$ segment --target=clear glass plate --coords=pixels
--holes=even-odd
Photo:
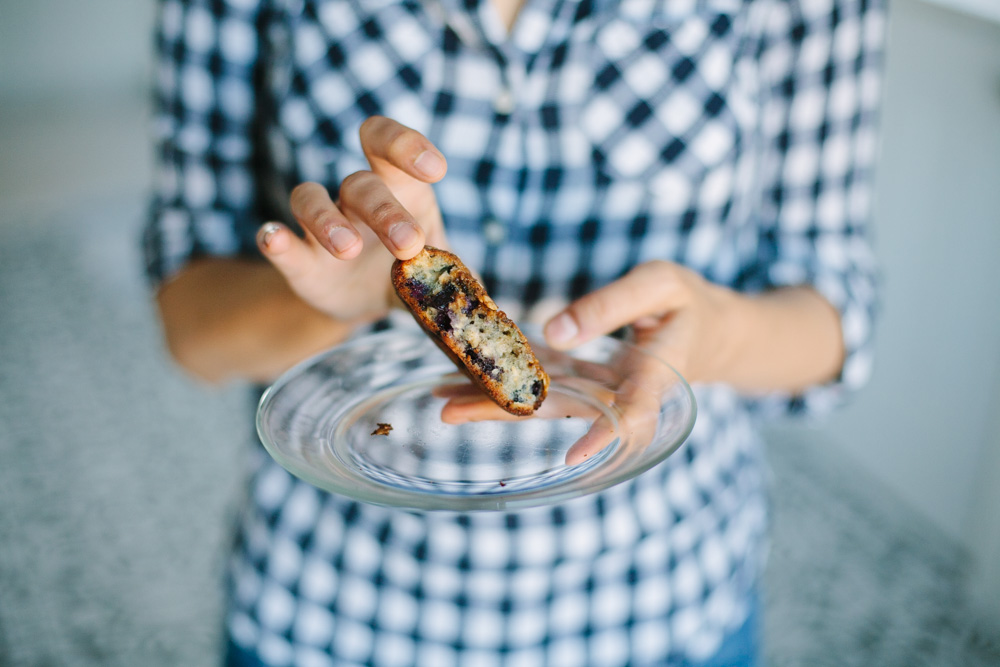
[[[553,381],[543,407],[531,417],[515,419],[484,398],[426,334],[416,328],[363,336],[300,364],[279,378],[262,396],[257,415],[257,430],[268,453],[289,472],[320,488],[369,503],[421,510],[505,510],[551,504],[605,489],[640,474],[670,456],[690,434],[696,415],[695,399],[686,381],[666,363],[636,346],[606,337],[566,353],[553,350],[528,332],[533,349]]]

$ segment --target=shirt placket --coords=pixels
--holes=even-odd
[[[489,54],[499,68],[502,84],[493,101],[494,109],[499,116],[509,117],[516,106],[516,92],[525,80],[525,56],[513,45],[513,40],[508,38],[489,4],[489,0],[426,0],[427,11],[435,16],[452,30],[466,48],[472,51]]]
[[[495,167],[498,149],[502,141],[509,147],[514,140],[518,146],[523,145],[523,131],[518,131],[517,115],[522,91],[526,82],[530,64],[545,41],[537,36],[547,33],[554,15],[550,12],[564,0],[529,0],[521,13],[531,13],[533,37],[526,39],[521,28],[522,16],[516,23],[512,32],[508,34],[489,0],[428,0],[430,10],[439,15],[440,20],[451,28],[467,49],[487,55],[496,65],[500,75],[500,86],[493,99],[490,135],[483,161],[491,161]],[[482,212],[481,231],[487,246],[487,264],[491,263],[495,249],[509,237],[511,221],[517,218],[516,213],[498,214],[491,200],[490,182],[478,182],[478,189]]]

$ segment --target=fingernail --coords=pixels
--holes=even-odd
[[[417,242],[419,236],[417,231],[411,223],[400,222],[392,226],[389,231],[389,238],[398,250],[406,250]]]
[[[545,336],[550,342],[558,344],[570,342],[579,334],[579,327],[571,316],[567,312],[559,315],[549,322],[545,329]]]
[[[427,177],[432,178],[439,176],[445,170],[445,162],[438,154],[430,150],[425,150],[417,156],[413,164],[417,170]]]
[[[271,240],[275,234],[279,231],[280,227],[276,223],[271,222],[263,224],[258,233],[258,237],[257,237],[259,246],[265,249],[269,246]]]
[[[357,241],[357,237],[355,233],[343,226],[338,226],[331,228],[328,234],[331,243],[337,252],[344,252],[352,247]]]

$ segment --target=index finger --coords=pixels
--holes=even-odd
[[[435,183],[443,177],[447,169],[445,158],[437,149],[434,144],[420,133],[393,120],[382,116],[371,116],[363,122],[359,131],[362,148],[374,172],[383,178],[391,173],[391,168],[397,169],[416,179],[428,183]]]

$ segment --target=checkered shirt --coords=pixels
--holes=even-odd
[[[613,281],[638,263],[659,258],[684,264],[715,282],[749,293],[790,285],[812,284],[840,312],[847,357],[839,379],[796,396],[743,397],[722,386],[696,386],[700,417],[688,442],[669,460],[628,483],[565,504],[513,513],[420,514],[363,504],[325,493],[292,477],[261,453],[230,566],[231,600],[226,624],[233,641],[273,665],[645,665],[704,658],[746,617],[746,596],[760,573],[766,520],[762,454],[754,423],[765,413],[823,413],[869,377],[876,274],[867,236],[884,23],[880,0],[528,0],[509,35],[486,0],[160,0],[156,132],[160,145],[154,203],[144,242],[153,281],[171,276],[193,257],[255,255],[255,231],[265,219],[288,218],[285,204],[291,186],[311,179],[335,188],[346,175],[366,167],[357,132],[366,116],[384,114],[423,132],[446,154],[450,172],[435,188],[451,244],[517,321],[540,320],[573,298]]]

